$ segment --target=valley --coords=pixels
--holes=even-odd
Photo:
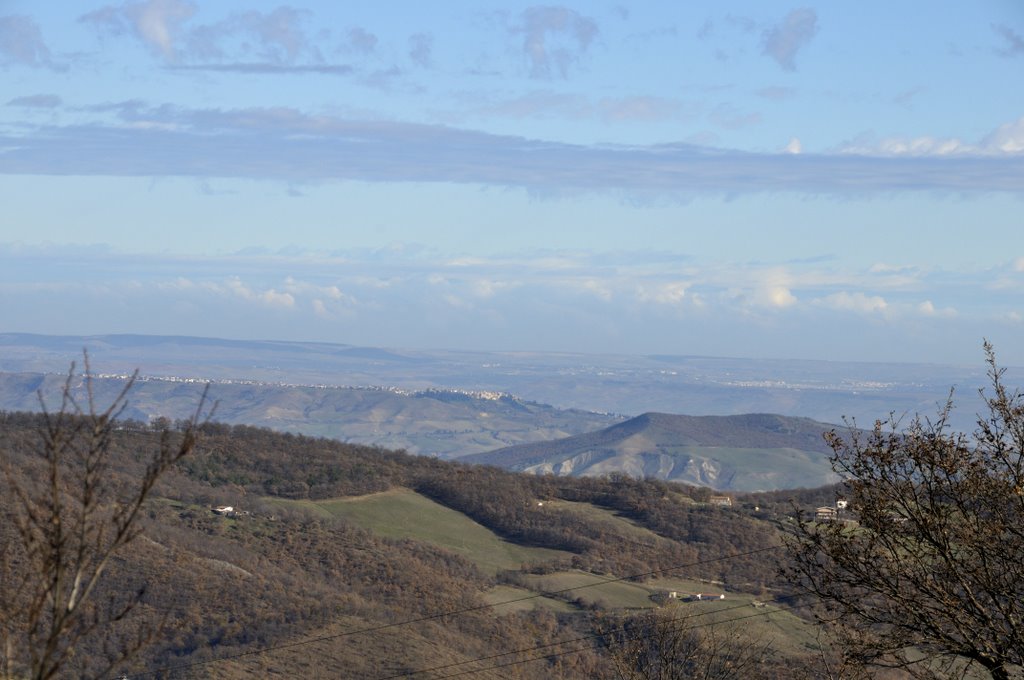
[[[535,474],[578,475],[622,474],[683,482],[725,490],[751,491],[816,486],[834,482],[822,433],[833,428],[844,431],[843,417],[867,424],[894,411],[932,413],[948,394],[949,384],[960,384],[965,403],[950,415],[952,425],[973,423],[971,386],[984,378],[977,369],[912,365],[738,360],[691,357],[625,357],[538,353],[405,351],[313,343],[241,341],[169,336],[113,336],[73,337],[0,334],[0,410],[39,410],[38,393],[58,395],[68,367],[88,347],[98,399],[112,400],[136,366],[141,370],[123,417],[145,422],[187,418],[204,383],[210,383],[210,397],[220,403],[215,418],[224,424],[257,426],[449,459],[461,459]]]
[[[813,632],[777,575],[778,544],[789,495],[762,496],[726,509],[709,503],[707,489],[626,478],[567,478],[532,476],[315,438],[216,423],[203,426],[199,447],[164,478],[147,507],[143,538],[115,563],[102,591],[111,596],[143,578],[150,582],[139,613],[143,620],[166,616],[167,633],[128,670],[128,677],[285,677],[307,666],[356,678],[379,679],[443,666],[471,673],[483,673],[488,666],[472,660],[508,654],[502,677],[594,678],[608,669],[600,616],[669,608],[713,626],[736,619],[774,639],[767,669],[814,661]],[[113,441],[111,475],[131,477],[140,464],[134,452],[154,445],[160,433],[128,421]],[[37,415],[6,413],[0,429],[0,444],[18,466],[41,420]],[[74,663],[86,668],[102,652],[84,642]],[[725,598],[715,602],[684,602],[690,596],[711,590]],[[833,492],[823,488],[800,500],[807,508]],[[549,658],[528,653],[537,648],[558,653]],[[11,524],[6,524],[0,539],[10,540]],[[213,512],[216,506],[231,506],[227,515]]]
[[[840,424],[845,416],[867,425],[892,413],[933,413],[954,385],[962,407],[953,413],[953,425],[969,430],[981,405],[975,390],[986,382],[984,369],[976,362],[964,365],[728,358],[679,355],[621,355],[556,352],[508,352],[375,348],[341,344],[240,340],[178,336],[103,335],[58,336],[0,333],[0,373],[64,374],[72,361],[81,362],[83,348],[89,351],[94,371],[99,374],[126,375],[137,369],[144,378],[198,381],[246,381],[256,385],[363,388],[416,392],[433,389],[501,393],[528,402],[626,417],[652,412],[697,415],[728,415],[770,413]],[[232,397],[247,397],[240,389]],[[238,402],[230,408],[245,408]]]

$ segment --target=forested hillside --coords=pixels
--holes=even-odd
[[[607,650],[598,643],[595,615],[624,607],[652,607],[667,582],[721,590],[748,603],[753,596],[774,601],[787,595],[777,576],[779,535],[788,493],[736,499],[732,508],[708,504],[709,489],[622,477],[575,479],[529,476],[244,426],[203,425],[198,447],[162,480],[146,509],[144,533],[112,567],[104,584],[106,594],[146,587],[143,604],[133,620],[104,633],[111,637],[127,636],[143,622],[163,622],[153,643],[124,670],[132,677],[288,677],[318,671],[332,677],[383,678],[576,639],[588,641],[573,653],[551,646],[556,655],[527,663],[522,655],[506,657],[521,662],[482,677],[601,677],[609,672]],[[382,498],[381,512],[395,511],[381,492],[398,490],[441,505],[454,517],[464,516],[531,557],[524,563],[493,570],[479,554],[430,536],[387,537],[375,516],[359,521],[341,511],[364,498]],[[32,485],[30,456],[43,420],[38,414],[0,414],[0,445],[11,460],[17,484]],[[160,432],[129,420],[118,430],[109,474],[128,479],[140,473],[140,453],[156,447]],[[808,641],[796,634],[764,661],[764,677],[785,677],[782,665],[813,654]],[[103,654],[100,638],[82,642],[70,666],[84,674]],[[789,612],[763,613],[765,627],[797,630],[799,621]],[[14,547],[11,496],[2,499],[2,541]],[[824,488],[800,499],[806,506],[831,496]],[[633,601],[609,587],[635,582]],[[452,666],[475,674],[488,663]],[[609,581],[599,598],[585,589]],[[232,505],[230,515],[214,514],[212,507]],[[486,604],[507,601],[526,603],[493,609]]]

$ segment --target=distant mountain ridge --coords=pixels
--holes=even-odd
[[[836,481],[828,459],[831,452],[822,435],[834,426],[809,419],[766,414],[750,414],[730,416],[691,416],[650,412],[597,431],[552,441],[523,444],[460,458],[465,462],[493,465],[515,471],[566,476],[592,476],[616,473],[703,485],[722,490],[748,491],[818,486]]]
[[[221,423],[250,425],[408,451],[412,453],[451,458],[513,444],[578,434],[618,422],[622,417],[571,409],[562,409],[527,401],[500,392],[451,389],[351,388],[320,385],[286,385],[247,380],[220,380],[211,382],[209,398],[218,402],[215,419]],[[124,417],[146,422],[160,415],[174,420],[189,417],[195,409],[205,380],[189,377],[176,378],[140,378],[129,395]],[[39,411],[38,391],[45,395],[48,409],[58,408],[60,391],[66,376],[54,373],[0,373],[0,411]],[[125,384],[126,376],[103,376],[93,381],[98,403],[109,403]]]
[[[838,423],[845,416],[866,424],[894,413],[933,415],[948,395],[951,384],[958,386],[958,408],[951,415],[951,426],[969,432],[975,428],[974,413],[985,409],[976,389],[988,384],[983,365],[955,366],[790,359],[752,359],[691,356],[634,356],[561,352],[385,348],[322,341],[242,340],[180,336],[119,335],[53,336],[0,331],[0,373],[63,373],[72,360],[81,363],[83,347],[88,349],[94,372],[121,375],[137,369],[145,376],[261,381],[265,383],[345,387],[390,386],[411,390],[452,388],[510,393],[526,401],[594,412],[634,415],[649,412],[725,415],[772,413]]]

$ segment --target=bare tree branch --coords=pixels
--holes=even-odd
[[[978,428],[970,435],[950,430],[949,416],[954,406],[952,394],[934,420],[916,417],[904,428],[894,417],[865,434],[852,427],[846,436],[830,433],[834,468],[845,480],[845,495],[856,516],[856,526],[841,522],[815,522],[802,517],[790,550],[795,566],[789,575],[824,601],[847,653],[870,665],[901,668],[921,677],[947,677],[973,666],[1000,680],[1020,671],[1024,655],[1024,398],[1003,384],[1004,370],[997,366],[992,346],[985,342],[990,388],[984,395],[988,411],[978,418]]]
[[[205,389],[193,415],[177,434],[165,429],[139,477],[130,482],[111,470],[111,450],[117,420],[127,406],[127,397],[138,375],[134,373],[110,404],[101,410],[97,405],[88,353],[84,353],[84,371],[80,374],[73,363],[62,388],[59,409],[48,410],[43,395],[39,394],[44,416],[35,448],[18,462],[29,469],[14,470],[11,451],[1,450],[5,490],[13,500],[12,518],[17,541],[6,547],[0,569],[0,631],[4,635],[0,652],[0,677],[29,677],[35,680],[53,678],[66,666],[77,645],[88,638],[103,638],[110,626],[133,614],[144,591],[129,593],[120,601],[111,600],[104,608],[95,595],[114,557],[139,535],[141,511],[161,475],[195,448],[197,431],[210,416]],[[139,650],[146,634],[134,640],[107,646],[109,664],[104,673]],[[85,406],[75,397],[79,380],[85,393]]]

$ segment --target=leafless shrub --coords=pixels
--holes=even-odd
[[[81,375],[72,364],[63,387],[59,409],[48,411],[40,393],[45,415],[35,443],[28,451],[0,449],[5,502],[0,505],[7,531],[0,533],[0,678],[25,677],[40,680],[57,676],[74,659],[78,646],[87,643],[103,651],[104,667],[88,669],[88,674],[100,678],[146,644],[156,629],[152,626],[129,627],[122,625],[140,604],[143,590],[99,596],[103,579],[116,555],[139,536],[142,507],[162,475],[194,448],[206,398],[205,390],[193,417],[179,433],[163,428],[156,449],[142,457],[139,476],[129,480],[111,469],[111,450],[118,416],[123,412],[135,375],[105,409],[96,405],[87,353]],[[75,396],[78,381],[84,388],[84,400]]]
[[[846,497],[859,525],[803,520],[789,548],[795,564],[790,576],[821,598],[825,608],[822,618],[837,635],[847,657],[868,666],[899,668],[918,677],[951,677],[979,667],[998,680],[1018,676],[1024,659],[1024,397],[1005,386],[991,346],[985,342],[990,388],[983,393],[987,407],[972,435],[955,432],[949,427],[952,395],[934,421],[917,417],[904,429],[894,417],[864,435],[852,427],[848,436],[831,435],[834,469],[846,479]]]

